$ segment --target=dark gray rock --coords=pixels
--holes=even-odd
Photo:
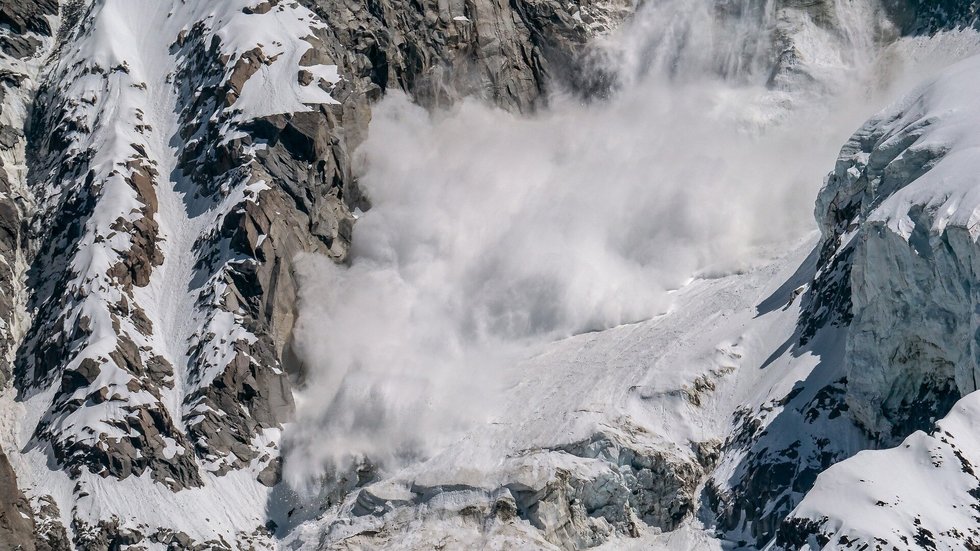
[[[50,24],[45,16],[57,15],[58,11],[58,0],[19,0],[14,2],[3,2],[0,6],[0,24],[8,25],[14,33],[21,34],[34,33],[50,37],[52,30]]]
[[[61,520],[61,513],[54,499],[49,494],[38,498],[35,513],[35,539],[37,551],[69,551],[73,548],[66,529]]]
[[[0,449],[0,551],[32,551],[36,549],[34,542],[34,517],[30,506],[24,495],[17,486],[17,478],[5,454]]]
[[[547,86],[565,83],[573,86],[580,83],[579,66],[575,62],[590,37],[610,29],[628,16],[631,6],[628,2],[595,3],[580,1],[565,4],[552,0],[473,0],[452,2],[393,0],[378,2],[304,0],[304,4],[319,14],[331,29],[317,37],[324,41],[316,49],[315,57],[330,59],[341,66],[356,86],[369,93],[374,86],[382,92],[397,88],[407,92],[424,106],[446,105],[463,96],[477,96],[511,111],[529,111],[542,102]],[[590,25],[572,16],[577,11],[583,13]]]
[[[281,481],[282,477],[282,461],[280,457],[276,457],[270,461],[262,471],[258,475],[257,480],[263,485],[269,487],[273,487]]]
[[[127,548],[131,545],[138,544],[146,539],[145,535],[138,531],[121,528],[119,518],[113,518],[100,521],[95,524],[88,524],[77,519],[73,522],[74,542],[75,549],[83,549],[95,551],[110,551]]]
[[[940,30],[968,27],[975,27],[980,19],[980,1],[974,0],[885,0],[884,4],[886,8],[905,34],[922,35],[928,35]]]
[[[38,50],[41,44],[39,40],[33,36],[15,35],[5,35],[0,37],[0,50],[12,57],[19,59],[23,59],[33,56]]]

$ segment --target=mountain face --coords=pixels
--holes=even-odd
[[[267,533],[263,491],[279,482],[278,433],[294,411],[287,370],[301,370],[289,353],[297,290],[292,262],[299,253],[319,253],[343,263],[349,250],[354,210],[363,202],[350,168],[350,153],[366,131],[370,106],[388,87],[408,89],[432,104],[475,92],[514,110],[529,109],[541,98],[550,61],[566,65],[588,38],[625,13],[625,7],[594,8],[588,26],[554,2],[515,7],[495,2],[474,5],[244,2],[125,2],[4,2],[3,235],[2,372],[18,422],[13,447],[24,455],[26,484],[35,485],[33,525],[39,542],[95,549],[149,541],[162,545],[235,548]],[[99,487],[128,493],[173,494],[178,509],[195,502],[194,489],[211,492],[215,503],[255,500],[223,521],[192,519],[200,529],[191,538],[182,522],[132,527],[130,519],[161,519],[152,500],[139,506],[105,497]],[[479,79],[471,88],[456,90],[438,75],[463,65]],[[25,509],[8,468],[4,494],[19,511]],[[31,528],[11,510],[11,529],[29,543]]]
[[[681,2],[316,0],[0,0],[0,477],[0,549],[103,549],[628,548],[969,548],[980,545],[975,474],[980,451],[973,439],[977,363],[976,146],[980,68],[976,57],[959,62],[871,118],[844,145],[815,201],[818,233],[746,267],[715,276],[705,270],[671,294],[671,308],[647,320],[548,342],[518,363],[497,400],[503,412],[491,423],[468,430],[457,443],[396,467],[366,461],[307,493],[283,480],[285,435],[297,423],[296,412],[312,367],[297,350],[295,329],[303,307],[298,262],[312,254],[341,266],[357,263],[356,220],[373,210],[355,151],[366,141],[377,105],[400,94],[436,114],[473,99],[500,109],[496,116],[535,119],[563,102],[601,106],[636,88],[642,78],[680,81],[692,72],[726,83],[731,94],[754,85],[765,91],[776,125],[803,101],[823,102],[845,87],[886,81],[891,59],[931,71],[980,51],[977,2],[744,0]],[[698,50],[697,27],[682,22],[712,21],[716,49]]]
[[[824,251],[849,257],[850,280],[834,291],[850,297],[849,326],[845,359],[847,383],[842,406],[882,451],[864,452],[825,471],[781,530],[790,548],[807,540],[811,546],[825,545],[920,546],[930,548],[968,548],[978,545],[980,534],[973,515],[965,512],[976,507],[974,467],[978,458],[969,426],[977,374],[975,303],[974,181],[968,151],[975,146],[976,134],[968,122],[975,107],[964,97],[977,83],[977,59],[972,58],[949,69],[943,75],[869,121],[844,148],[836,168],[818,199],[818,210],[830,224],[824,226]],[[901,507],[902,520],[874,511]]]

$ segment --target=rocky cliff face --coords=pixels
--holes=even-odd
[[[953,0],[886,0],[883,5],[891,12],[892,16],[903,31],[912,34],[929,34],[944,29],[971,27],[976,26],[980,12],[980,4],[974,0],[957,1]]]
[[[26,187],[25,128],[31,105],[30,100],[38,85],[40,66],[37,60],[44,56],[53,39],[52,19],[57,13],[57,2],[40,2],[8,3],[0,7],[0,22],[6,26],[0,38],[0,58],[2,62],[2,87],[0,93],[0,172],[0,217],[2,228],[0,243],[3,259],[0,275],[2,294],[0,304],[0,372],[5,382],[9,381],[16,347],[23,331],[21,317],[18,312],[23,306],[24,294],[19,277],[24,259],[26,244],[24,219],[30,206],[30,195]]]
[[[17,485],[16,475],[6,456],[0,452],[0,496],[4,496],[0,500],[0,548],[7,550],[31,550],[36,549],[34,533],[34,523],[33,512],[26,498]]]
[[[564,4],[549,0],[507,2],[498,0],[441,2],[407,2],[399,0],[367,3],[350,0],[332,2],[307,0],[304,4],[319,15],[329,28],[322,36],[324,51],[363,92],[375,98],[389,89],[401,89],[426,106],[447,106],[464,96],[477,96],[509,110],[527,112],[543,102],[547,85],[576,85],[581,67],[576,58],[590,38],[613,28],[629,14],[632,3],[621,0],[599,2],[577,1]],[[354,132],[364,130],[355,120],[348,128]]]

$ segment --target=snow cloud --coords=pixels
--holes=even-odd
[[[321,257],[303,259],[300,318],[296,330],[296,351],[309,370],[308,386],[298,395],[298,420],[286,435],[286,480],[298,486],[366,461],[388,470],[425,457],[450,444],[471,426],[492,421],[499,392],[506,392],[511,366],[541,343],[580,333],[648,319],[671,308],[670,292],[695,277],[717,277],[736,271],[814,230],[813,199],[843,142],[880,100],[857,75],[864,61],[839,49],[816,52],[839,63],[821,83],[838,91],[772,89],[749,62],[744,67],[728,53],[740,29],[708,24],[720,33],[700,44],[683,35],[715,15],[689,8],[707,3],[679,0],[656,3],[620,36],[610,40],[598,61],[613,59],[624,84],[611,100],[586,104],[555,93],[549,108],[532,117],[515,116],[473,100],[433,114],[395,93],[376,106],[368,140],[358,151],[362,185],[373,205],[356,226],[351,266],[338,266]],[[841,48],[841,37],[826,39]]]

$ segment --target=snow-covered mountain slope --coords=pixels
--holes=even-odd
[[[268,185],[276,177],[256,162],[255,143],[237,129],[256,121],[334,101],[325,90],[296,82],[299,58],[310,46],[301,39],[311,33],[312,15],[295,9],[252,13],[247,3],[183,5],[181,11],[157,2],[101,2],[74,6],[72,26],[63,25],[55,59],[35,100],[30,129],[34,134],[28,183],[35,205],[30,224],[29,312],[32,321],[18,352],[15,379],[20,416],[16,445],[24,454],[26,483],[50,491],[77,546],[109,541],[132,528],[133,519],[156,517],[134,511],[130,500],[102,500],[98,495],[107,476],[132,485],[132,493],[158,493],[205,486],[206,479],[244,468],[251,479],[274,462],[273,434],[290,415],[292,400],[262,310],[249,310],[247,285],[254,285],[259,233],[268,237],[267,249],[297,247],[288,231],[278,235],[253,204],[264,191],[271,209],[284,210],[281,188]],[[262,497],[224,525],[201,520],[195,539],[230,538],[247,526],[262,529]],[[311,63],[307,69],[329,84],[337,79],[334,67]],[[261,28],[280,28],[285,36],[261,36]],[[245,79],[257,72],[274,89]],[[306,213],[297,216],[295,227],[308,227]],[[149,503],[147,513],[164,505]],[[317,247],[308,234],[306,247]],[[47,464],[59,465],[53,476]]]
[[[974,433],[977,419],[977,394],[973,393],[960,400],[948,414],[927,432],[917,431],[894,449],[862,452],[822,473],[815,486],[781,527],[774,549],[835,549],[839,548],[858,549],[865,545],[869,549],[970,549],[976,547],[980,537],[976,515],[978,484],[975,468],[980,459]]]
[[[977,61],[968,61],[871,120],[846,146],[817,203],[818,236],[793,211],[744,214],[756,198],[775,206],[809,204],[816,187],[796,188],[795,179],[818,182],[839,144],[882,97],[980,48],[974,25],[977,3],[936,1],[657,0],[621,31],[609,36],[635,8],[626,1],[484,0],[17,0],[0,3],[0,463],[0,549],[653,548],[801,547],[878,537],[910,546],[970,541],[974,521],[960,511],[972,496],[971,393],[975,392],[972,187]],[[882,464],[908,474],[904,484],[855,485]],[[541,265],[541,244],[562,235],[567,258]],[[473,170],[504,175],[481,189]],[[915,505],[862,509],[872,498]],[[592,274],[565,289],[562,271]],[[930,449],[941,467],[923,468],[917,460]],[[852,510],[833,507],[845,486]],[[602,291],[576,302],[568,290]],[[469,349],[469,336],[494,335]],[[530,276],[510,286],[510,270]],[[731,209],[712,207],[726,193]],[[766,173],[770,190],[752,184]]]
[[[870,121],[843,150],[838,166],[821,195],[817,210],[825,214],[825,241],[850,259],[851,281],[839,291],[849,295],[851,306],[846,365],[849,383],[846,399],[851,415],[879,444],[893,449],[863,453],[822,473],[813,489],[785,523],[791,545],[863,545],[956,549],[979,545],[980,531],[975,516],[977,482],[973,472],[978,456],[972,434],[975,414],[977,368],[976,271],[978,198],[976,168],[980,137],[975,124],[980,114],[973,99],[980,90],[980,57],[958,64]]]

